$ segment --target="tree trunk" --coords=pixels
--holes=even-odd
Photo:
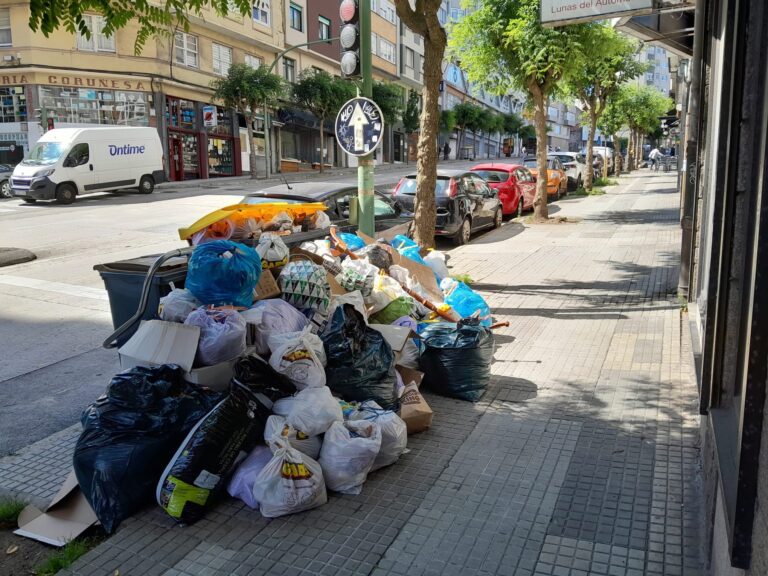
[[[246,119],[246,124],[248,139],[250,146],[249,163],[250,161],[250,175],[251,179],[257,179],[256,153],[253,130],[253,118],[243,110],[243,112]],[[265,132],[265,137],[269,137],[268,136]]]
[[[319,134],[320,136],[320,165],[319,170],[321,175],[324,171],[324,116],[320,120]]]
[[[635,140],[636,140],[636,153],[637,165],[640,166],[643,161],[643,136],[642,132],[638,130]]]
[[[615,176],[619,176],[621,174],[623,167],[623,156],[621,152],[621,143],[617,134],[612,135],[614,143],[614,164]]]
[[[537,148],[536,153],[538,169],[536,192],[533,205],[534,209],[534,221],[546,221],[548,217],[547,173],[547,121],[546,98],[536,86],[537,89],[529,91],[533,94],[534,121],[537,143]]]
[[[635,156],[634,143],[634,131],[631,127],[629,133],[628,148],[627,167],[627,171],[630,172],[634,170],[635,168],[634,160]]]
[[[588,167],[584,182],[584,188],[590,191],[593,187],[593,173],[594,152],[593,148],[596,129],[597,116],[594,109],[594,106],[590,106],[589,111],[589,125],[587,147],[586,163]]]
[[[442,74],[441,66],[446,46],[446,38],[444,34],[436,34],[424,37],[424,56],[423,65],[424,83],[422,91],[423,103],[420,121],[421,129],[418,142],[417,175],[417,192],[415,200],[415,212],[413,238],[416,243],[425,248],[434,247],[436,211],[435,189],[436,185],[437,155],[436,145],[439,128],[439,85]]]

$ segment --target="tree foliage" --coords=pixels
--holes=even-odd
[[[226,107],[233,108],[245,117],[248,130],[249,141],[251,145],[250,166],[252,179],[256,177],[256,160],[252,126],[254,118],[261,111],[263,106],[273,103],[285,95],[285,86],[281,77],[272,73],[265,67],[253,68],[244,64],[234,64],[229,69],[226,77],[215,80],[212,84],[216,98],[222,101]]]
[[[448,134],[452,132],[457,127],[455,112],[452,110],[443,110],[440,112],[439,127],[439,131],[444,134]]]
[[[405,108],[402,114],[402,121],[404,130],[406,134],[410,134],[416,131],[419,127],[420,105],[420,101],[418,93],[414,90],[410,90]]]
[[[189,15],[204,17],[205,9],[211,9],[219,15],[223,16],[235,9],[242,15],[251,14],[252,2],[245,0],[164,0],[161,4],[150,0],[31,0],[29,24],[32,31],[40,31],[47,37],[56,30],[62,28],[74,34],[78,32],[90,38],[92,34],[85,21],[84,14],[95,11],[103,15],[104,19],[103,33],[107,36],[112,36],[116,30],[123,28],[131,21],[135,19],[139,27],[134,46],[137,56],[151,36],[170,36],[176,29],[189,30]]]
[[[403,103],[404,97],[403,90],[399,85],[383,82],[374,82],[372,88],[372,99],[377,103],[381,110],[385,120],[391,126],[395,124],[399,121],[404,109]]]
[[[547,105],[549,98],[565,87],[564,81],[578,68],[582,56],[581,39],[586,25],[543,28],[539,19],[540,0],[465,0],[464,6],[473,10],[452,27],[450,52],[460,59],[470,80],[496,93],[505,93],[512,89],[520,89],[526,92],[533,109],[537,140],[537,160],[540,173],[546,173]],[[547,204],[546,178],[538,179],[533,215],[539,220],[548,218]]]
[[[320,170],[322,174],[325,158],[324,133],[325,122],[336,115],[341,106],[355,95],[355,86],[349,82],[333,76],[326,71],[313,68],[308,68],[301,73],[292,88],[292,100],[295,105],[308,111],[318,118],[321,142],[320,149]]]

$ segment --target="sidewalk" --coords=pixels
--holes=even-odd
[[[331,495],[328,504],[314,511],[268,521],[235,500],[224,501],[193,527],[178,527],[155,507],[123,523],[117,534],[78,561],[66,574],[89,575],[191,576],[244,574],[477,575],[628,575],[701,575],[696,396],[687,334],[676,297],[679,232],[675,176],[638,171],[602,196],[563,200],[552,206],[552,215],[565,215],[580,222],[530,226],[512,222],[451,253],[452,268],[470,275],[487,298],[498,320],[510,320],[510,327],[499,331],[493,382],[481,402],[474,404],[425,394],[435,414],[432,430],[409,438],[409,451],[397,464],[372,474],[359,497]],[[12,457],[0,460],[0,492],[10,490],[48,499],[66,475],[68,456],[78,431],[76,425]],[[40,462],[40,454],[54,454],[53,462]]]

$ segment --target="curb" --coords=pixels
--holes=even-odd
[[[0,247],[0,267],[10,266],[31,261],[36,259],[36,255],[32,252],[24,249],[16,248],[8,248]]]

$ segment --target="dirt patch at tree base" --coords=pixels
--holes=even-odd
[[[56,552],[57,548],[26,538],[17,536],[9,529],[2,529],[0,533],[0,575],[17,576],[27,576],[36,574],[35,569],[42,564],[45,560]],[[19,548],[11,554],[6,553],[14,547]]]
[[[525,225],[542,225],[565,224],[570,224],[582,222],[580,218],[576,218],[564,216],[560,216],[550,217],[546,220],[537,220],[530,216],[525,221]]]

